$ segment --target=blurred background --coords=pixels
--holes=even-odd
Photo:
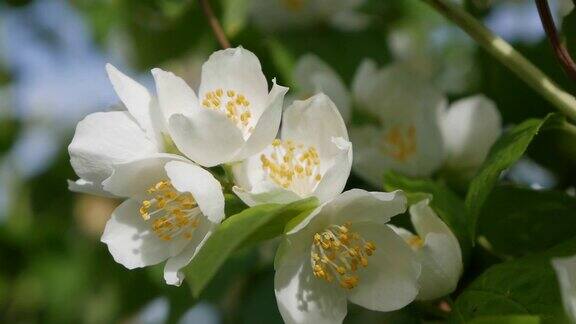
[[[196,0],[1,0],[0,5],[0,323],[166,323],[281,323],[274,298],[272,261],[274,252],[274,243],[239,251],[198,300],[194,300],[185,284],[180,288],[165,286],[162,277],[162,265],[130,272],[115,262],[99,239],[107,220],[118,201],[68,192],[66,179],[77,179],[70,166],[67,149],[76,123],[89,113],[108,109],[118,102],[103,68],[108,61],[153,90],[150,69],[158,66],[182,76],[193,86],[198,84],[201,64],[218,46]],[[372,58],[382,65],[398,60],[406,62],[454,99],[481,92],[496,101],[506,125],[512,125],[530,117],[540,117],[555,110],[516,77],[481,50],[463,33],[445,21],[419,0],[316,1],[327,10],[301,11],[307,0],[221,0],[211,2],[233,45],[241,45],[258,54],[267,78],[277,77],[279,84],[297,87],[292,81],[292,67],[302,54],[314,53],[331,65],[348,85],[362,58]],[[511,43],[567,90],[574,90],[557,63],[546,40],[533,0],[471,0],[462,4],[495,32]],[[574,192],[576,149],[570,137],[558,131],[546,133],[531,146],[529,155],[507,173],[506,180],[535,188],[555,188]],[[351,308],[348,323],[417,323],[417,305],[387,315]],[[559,27],[572,8],[571,1],[550,1]],[[370,188],[353,175],[349,186]]]

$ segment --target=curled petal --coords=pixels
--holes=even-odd
[[[158,147],[150,140],[127,112],[106,112],[91,114],[78,123],[74,137],[68,148],[71,160],[71,164],[78,176],[90,182],[99,183],[111,175],[113,164],[120,163],[158,152]]]

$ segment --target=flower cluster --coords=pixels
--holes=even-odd
[[[379,69],[373,60],[365,59],[358,68],[350,91],[331,67],[314,55],[305,55],[297,63],[294,74],[297,84],[305,85],[297,96],[304,97],[317,92],[323,92],[334,99],[347,122],[352,119],[352,106],[362,115],[364,123],[352,125],[350,135],[355,148],[354,171],[365,180],[379,188],[382,184],[382,176],[386,171],[393,170],[409,176],[428,176],[442,168],[459,178],[466,179],[470,178],[486,158],[490,148],[500,135],[502,130],[500,113],[492,101],[481,95],[461,99],[448,106],[444,95],[428,83],[420,79],[408,66],[398,63]]]
[[[210,167],[225,166],[234,182],[232,191],[249,206],[267,203],[287,203],[314,196],[322,204],[284,235],[276,260],[275,291],[280,311],[286,323],[310,323],[341,322],[346,315],[347,301],[378,311],[391,311],[405,306],[415,299],[427,300],[444,296],[455,289],[462,270],[462,258],[458,241],[425,200],[411,206],[409,210],[416,233],[387,224],[392,218],[408,211],[407,200],[402,192],[370,192],[358,189],[343,191],[353,165],[352,147],[343,115],[349,118],[347,99],[334,95],[334,100],[314,88],[303,100],[296,100],[283,111],[284,97],[289,90],[273,81],[270,91],[257,56],[241,47],[215,52],[202,67],[201,82],[197,93],[175,74],[158,69],[152,70],[156,86],[156,96],[112,66],[107,67],[109,77],[126,110],[91,114],[79,123],[69,149],[72,166],[80,179],[69,184],[71,190],[126,199],[111,215],[101,239],[117,262],[130,269],[166,262],[163,276],[168,284],[180,285],[184,277],[181,271],[195,256],[225,217],[223,188]],[[441,145],[422,141],[440,138],[441,128],[426,128],[426,123],[441,119],[437,114],[443,99],[424,89],[407,98],[401,96],[399,87],[389,87],[389,93],[382,92],[369,67],[363,67],[360,80],[356,84],[359,97],[376,106],[386,114],[385,130],[359,130],[360,162],[353,164],[361,168],[368,158],[381,169],[389,165],[403,167],[416,173],[433,171],[434,167],[426,167],[422,161],[438,166]],[[459,124],[449,112],[445,119],[450,131],[466,135],[469,130],[459,128]],[[477,162],[468,154],[449,151],[454,161]],[[450,109],[455,115],[464,114],[458,107],[471,105],[460,102]],[[404,77],[387,71],[377,80]],[[378,179],[371,166],[362,175]],[[485,99],[475,98],[474,105],[485,105]],[[378,142],[374,153],[364,145],[371,145]],[[399,103],[402,109],[393,109],[392,102]]]

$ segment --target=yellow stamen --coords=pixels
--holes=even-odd
[[[311,256],[311,264],[314,276],[330,283],[335,277],[341,287],[347,289],[354,289],[358,284],[360,279],[357,273],[358,266],[367,267],[369,264],[368,257],[372,255],[376,248],[375,244],[365,240],[355,232],[351,232],[351,224],[347,223],[343,225],[331,225],[322,232],[314,234],[313,238]]]
[[[181,234],[187,239],[191,239],[194,229],[198,227],[200,212],[196,202],[190,193],[180,193],[173,187],[170,181],[162,180],[152,186],[146,190],[148,199],[142,201],[139,211],[142,217],[145,221],[150,222],[150,226],[152,230],[161,240],[168,241]]]

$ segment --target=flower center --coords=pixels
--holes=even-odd
[[[311,263],[314,276],[332,283],[335,277],[342,288],[352,289],[358,285],[359,279],[357,272],[359,266],[368,267],[368,257],[372,255],[376,248],[375,244],[365,240],[355,232],[351,232],[351,223],[348,222],[343,225],[332,225],[322,232],[314,234],[311,252]]]
[[[303,197],[310,195],[320,181],[322,177],[320,173],[320,159],[317,150],[313,147],[306,147],[301,144],[297,145],[288,140],[284,142],[276,138],[271,145],[270,154],[261,154],[260,158],[262,166],[268,177],[277,184],[284,188],[292,191]]]
[[[286,9],[287,8],[290,11],[295,12],[299,12],[303,9],[305,2],[305,0],[282,0],[282,3]]]
[[[244,136],[248,136],[253,131],[253,127],[251,124],[252,112],[251,114],[250,103],[244,95],[234,90],[229,89],[225,91],[220,88],[213,91],[210,91],[205,94],[202,103],[202,107],[219,111],[225,113],[228,119],[235,123],[238,128],[242,131]]]
[[[381,144],[382,151],[387,155],[399,162],[405,162],[415,154],[417,149],[416,138],[416,130],[414,126],[403,127],[399,125],[396,125],[384,133]]]
[[[424,246],[424,242],[420,236],[416,235],[413,235],[407,239],[406,240],[406,241],[410,246],[413,250],[417,250]]]
[[[154,233],[162,240],[169,241],[178,236],[182,235],[187,239],[191,239],[194,231],[199,226],[201,212],[193,196],[189,193],[181,193],[176,190],[168,180],[161,180],[146,191],[148,200],[143,200],[139,211],[143,219],[149,223]]]

